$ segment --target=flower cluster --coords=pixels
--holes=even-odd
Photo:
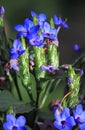
[[[72,130],[73,127],[78,127],[81,129],[79,130],[84,130],[85,128],[85,111],[83,111],[83,106],[80,104],[78,104],[75,110],[74,108],[71,113],[70,115],[70,109],[66,107],[64,108],[63,109],[59,114],[57,110],[54,111],[54,112],[55,122],[54,120],[54,125],[57,129],[62,130]]]
[[[68,28],[68,26],[66,22],[60,18],[58,18],[55,14],[53,18],[51,18],[50,23],[46,21],[47,18],[45,14],[42,13],[38,15],[36,12],[32,11],[31,12],[31,18],[27,18],[24,20],[24,24],[23,25],[19,24],[14,26],[14,29],[18,32],[17,34],[17,38],[14,40],[13,45],[10,49],[9,51],[11,55],[11,58],[13,62],[11,62],[11,64],[14,63],[15,59],[16,59],[18,63],[18,58],[23,54],[24,54],[26,50],[25,49],[27,48],[23,48],[23,46],[21,42],[21,37],[24,37],[26,41],[28,46],[36,46],[41,48],[45,46],[47,45],[45,44],[55,44],[57,46],[59,45],[57,36],[61,26],[66,27],[64,28]],[[11,65],[12,67],[9,69],[13,68],[15,70],[20,70],[16,68],[19,68],[17,64],[15,62],[15,66]],[[54,69],[54,68],[50,67],[49,70],[50,71],[53,71]],[[52,68],[52,70],[50,69]],[[55,69],[56,70],[56,67]]]
[[[59,28],[62,26],[66,28],[68,28],[68,26],[65,21],[64,21],[60,18],[58,18],[55,14],[54,17],[51,21],[53,22],[50,22],[50,23],[46,21],[46,17],[47,18],[45,14],[42,14],[44,13],[38,15],[36,12],[32,11],[31,10],[31,14],[32,18],[27,18],[24,20],[24,24],[23,25],[19,24],[20,25],[15,25],[14,29],[18,32],[17,38],[18,36],[18,38],[22,36],[26,38],[28,42],[28,44],[33,45],[31,46],[36,46],[43,47],[45,44],[46,40],[50,39],[49,42],[50,43],[52,43],[52,41],[57,45],[59,44],[55,41],[58,41],[57,36]],[[56,26],[57,24],[57,28]]]

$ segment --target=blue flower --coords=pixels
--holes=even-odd
[[[83,108],[81,104],[78,104],[76,108],[76,109],[73,110],[73,114],[75,119],[81,130],[85,130],[85,111],[83,111]]]
[[[19,71],[19,60],[17,59],[10,59],[9,63],[10,61],[10,69],[15,69],[13,70]]]
[[[66,22],[67,21],[62,20],[61,17],[56,17],[58,16],[54,15],[54,21],[55,25],[60,26],[67,28],[68,28],[68,26]]]
[[[14,28],[17,32],[18,30],[18,37],[22,36],[27,37],[27,36],[30,32],[30,30],[33,26],[33,21],[28,18],[27,17],[24,21],[24,25],[18,24],[20,25],[15,25]]]
[[[80,75],[81,77],[84,73],[84,70],[82,69],[80,69]]]
[[[54,122],[54,126],[60,130],[72,130],[72,127],[76,125],[74,124],[76,124],[74,119],[71,115],[70,117],[70,112],[68,108],[64,108],[60,114],[57,114],[55,110],[54,115],[54,116],[56,120]]]
[[[75,52],[79,52],[80,50],[80,46],[78,44],[74,44],[73,47],[73,48]]]
[[[33,46],[43,47],[44,46],[43,42],[44,40],[43,35],[41,35],[37,34],[33,36],[29,39],[29,44]]]
[[[15,69],[13,70],[19,71],[19,59],[10,59],[9,62],[7,62],[4,68],[5,72],[6,70],[7,75],[9,75],[10,69]]]
[[[20,41],[21,40],[16,39],[15,41],[14,39],[13,46],[11,49],[10,47],[11,59],[16,59],[17,58],[25,52],[25,50],[24,50]]]
[[[27,37],[29,41],[29,44],[33,46],[37,46],[42,47],[44,46],[44,38],[41,32],[39,35],[39,31],[40,27],[39,25],[36,26],[34,26],[30,32]]]
[[[48,38],[52,40],[57,40],[57,29],[53,28],[51,28],[49,23],[47,22],[45,22],[42,28],[43,36],[46,38]]]
[[[47,66],[41,66],[41,70],[44,71],[52,72],[56,70],[58,70],[60,69],[54,66],[49,65]]]
[[[6,117],[6,121],[3,125],[4,130],[26,130],[25,126],[24,126],[26,122],[26,120],[24,116],[20,116],[17,118],[15,118],[15,116],[11,114],[7,114]]]

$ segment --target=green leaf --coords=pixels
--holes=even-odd
[[[17,72],[16,79],[17,77],[17,81],[16,81],[18,86],[17,86],[19,90],[19,92],[21,96],[23,101],[26,102],[30,102],[30,99],[26,90],[22,83],[20,75],[19,76]],[[18,97],[18,93],[15,86],[11,88],[11,90],[14,96],[18,99],[20,99]]]
[[[54,118],[53,114],[50,110],[46,108],[46,109],[41,110],[38,112],[38,116],[42,119],[45,120],[49,120],[47,119],[53,120]]]
[[[36,101],[37,94],[36,96],[37,93],[36,90],[36,82],[34,77],[30,72],[31,84],[31,90],[33,97],[34,101]]]
[[[3,111],[7,111],[7,110],[11,105],[14,109],[15,111],[16,109],[16,113],[22,113],[29,112],[34,109],[34,106],[30,103],[25,103],[16,99],[9,91],[5,90],[4,91],[0,91],[0,111],[5,112]]]

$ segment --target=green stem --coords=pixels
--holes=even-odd
[[[68,87],[69,91],[74,90],[68,97],[67,104],[68,102],[68,107],[71,108],[75,107],[79,102],[79,96],[80,82],[80,74],[76,74],[74,70],[71,65],[70,65],[68,69],[68,79],[69,77],[72,81],[70,84],[68,81]]]
[[[27,86],[29,85],[30,86],[31,82],[30,78],[29,65],[29,49],[30,48],[26,47],[25,39],[22,37],[21,36],[22,45],[25,50],[25,53],[24,54],[20,56],[20,66],[21,74],[23,78],[22,77],[23,83],[26,87]],[[30,88],[30,89],[31,89],[32,88]]]
[[[30,47],[26,46],[25,39],[22,37],[21,36],[22,45],[25,50],[25,53],[24,54],[20,56],[20,70],[21,76],[20,74],[23,84],[23,85],[25,88],[32,102],[34,102],[32,92],[32,88],[31,83],[32,85],[31,81],[32,82],[30,77],[29,64],[29,48]]]

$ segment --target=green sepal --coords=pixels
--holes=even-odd
[[[70,65],[68,69],[68,77],[72,79],[72,83],[68,83],[68,87],[69,91],[73,90],[73,91],[68,97],[67,103],[69,108],[74,108],[77,104],[78,106],[79,100],[79,96],[80,82],[80,75],[75,73],[74,68]]]
[[[37,25],[38,23],[38,21],[35,15],[33,18],[34,25]]]
[[[39,47],[35,47],[37,46],[33,47],[34,52],[35,56],[35,63],[36,65],[35,69],[36,77],[39,81],[41,79],[39,78],[44,78],[46,73],[46,72],[41,70],[41,66],[44,65],[46,65],[46,61],[44,49]]]
[[[25,40],[22,36],[21,41],[22,39],[22,45],[25,50],[25,53],[20,56],[20,71],[23,78],[22,77],[23,83],[25,86],[29,86],[31,84],[30,79],[29,65],[29,48],[27,47],[26,46]]]
[[[10,106],[7,111],[8,114],[13,114],[15,116],[14,110],[12,106]]]
[[[50,20],[50,24],[51,28],[55,28],[54,22],[52,17]]]
[[[49,43],[47,47],[49,48],[47,48],[48,58],[48,63],[53,66],[58,67],[59,67],[59,54],[57,48],[57,46],[53,44],[49,45]]]

